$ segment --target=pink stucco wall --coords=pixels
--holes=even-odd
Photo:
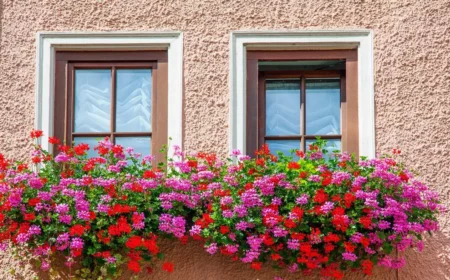
[[[35,55],[36,31],[149,30],[178,30],[184,32],[184,39],[185,149],[190,150],[208,150],[224,154],[228,146],[228,108],[229,35],[231,30],[248,29],[274,30],[281,29],[299,29],[366,28],[374,30],[376,129],[377,152],[389,151],[394,147],[401,149],[408,166],[417,170],[424,181],[440,191],[447,207],[450,199],[450,73],[450,2],[446,0],[316,0],[312,1],[296,0],[132,0],[0,0],[0,150],[9,157],[26,157],[29,144],[27,136],[34,123]],[[177,264],[174,274],[156,272],[151,276],[140,275],[140,279],[272,279],[277,273],[268,268],[256,272],[243,265],[219,256],[210,257],[196,244],[186,246],[165,242],[166,259]],[[397,273],[378,268],[373,279],[450,279],[450,213],[441,216],[442,231],[427,241],[425,251],[421,254],[411,252],[407,254],[408,266]],[[8,253],[0,254],[0,279],[31,279],[36,274],[30,265],[15,262]],[[363,275],[353,275],[348,279],[362,279]],[[16,277],[8,274],[9,269],[15,269]],[[287,279],[299,279],[299,275],[291,276]]]

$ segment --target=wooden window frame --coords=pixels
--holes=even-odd
[[[246,150],[250,154],[257,150],[266,140],[286,140],[293,139],[301,141],[301,147],[305,148],[305,140],[314,139],[314,136],[306,136],[305,125],[305,78],[323,78],[340,77],[341,83],[341,135],[319,135],[324,139],[341,139],[341,149],[359,156],[358,102],[358,88],[357,49],[351,50],[319,50],[281,51],[247,51],[247,84],[246,107],[247,114],[246,123],[247,128],[246,135]],[[286,137],[269,136],[265,136],[265,78],[299,78],[301,81],[301,102],[300,106],[301,122],[301,136]],[[261,72],[258,68],[259,61],[297,61],[299,60],[345,60],[345,71],[267,71]]]
[[[71,145],[74,137],[104,137],[109,136],[111,141],[115,142],[115,137],[132,137],[147,136],[151,137],[151,154],[156,156],[156,162],[160,162],[165,160],[165,156],[158,151],[167,143],[168,135],[168,82],[167,51],[90,51],[86,52],[74,51],[57,51],[55,57],[56,62],[55,69],[55,78],[54,123],[54,135],[65,142],[66,144]],[[111,69],[112,73],[111,86],[111,116],[109,132],[90,133],[78,132],[73,132],[74,124],[74,75],[76,69]],[[116,109],[115,106],[116,96],[115,92],[116,78],[116,69],[132,69],[136,69],[141,68],[152,69],[152,132],[115,132],[115,125]],[[55,146],[53,152],[56,153]]]

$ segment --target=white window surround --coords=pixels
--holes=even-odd
[[[139,31],[135,32],[37,32],[36,75],[36,98],[35,121],[35,128],[44,131],[44,136],[41,141],[43,149],[49,149],[48,137],[53,135],[54,84],[55,52],[58,50],[147,50],[151,49],[168,51],[168,97],[169,102],[168,113],[168,135],[171,140],[168,140],[169,146],[169,154],[173,153],[173,144],[182,147],[182,103],[183,95],[182,91],[183,71],[183,33],[175,31],[161,32],[152,32]]]
[[[358,100],[359,144],[359,155],[371,158],[375,157],[375,132],[374,99],[374,77],[373,54],[373,31],[364,29],[362,30],[306,30],[284,31],[231,31],[230,50],[230,130],[229,140],[230,150],[238,149],[247,154],[254,152],[245,150],[246,144],[246,52],[248,48],[261,50],[276,49],[337,49],[358,48]]]

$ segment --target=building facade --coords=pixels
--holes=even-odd
[[[314,135],[327,135],[338,147],[366,156],[373,156],[399,148],[407,165],[418,172],[425,183],[440,191],[445,205],[449,207],[450,140],[450,2],[446,0],[385,0],[291,1],[287,0],[235,1],[220,0],[200,1],[118,1],[96,0],[26,1],[0,0],[0,151],[10,158],[26,158],[30,145],[28,135],[33,126],[42,129],[49,135],[57,135],[74,141],[96,130],[89,125],[105,120],[77,119],[77,112],[83,112],[78,102],[90,102],[83,98],[77,99],[77,85],[67,90],[71,75],[61,75],[64,68],[81,82],[83,74],[96,75],[94,81],[87,79],[85,84],[98,87],[104,80],[101,71],[108,70],[108,76],[125,83],[146,69],[153,70],[147,94],[154,106],[143,114],[153,114],[151,123],[133,126],[134,116],[108,116],[105,123],[112,128],[99,134],[111,135],[118,142],[127,136],[147,150],[150,137],[153,149],[171,137],[170,145],[181,145],[185,151],[212,151],[224,156],[232,149],[239,148],[250,154],[255,146],[265,142],[277,149],[295,146],[304,147]],[[281,274],[266,267],[259,272],[221,256],[210,256],[197,244],[182,245],[164,241],[166,257],[178,266],[171,275],[157,270],[150,275],[140,274],[140,279],[271,279]],[[448,213],[441,215],[441,233],[427,239],[424,252],[407,251],[407,265],[398,272],[377,268],[372,279],[450,279],[450,217]],[[0,254],[0,279],[31,279],[35,276],[45,276],[27,263],[20,263],[6,252]],[[314,100],[308,98],[308,90],[328,90],[326,112],[315,111]],[[266,104],[282,105],[278,117],[290,118],[294,124],[272,119],[272,110]],[[285,103],[270,97],[269,91],[282,91],[291,98]],[[67,104],[61,93],[72,92],[74,104]],[[111,89],[119,101],[121,88]],[[361,279],[364,275],[350,274],[348,279]],[[300,275],[286,275],[287,279],[298,279]],[[85,114],[97,111],[89,107]],[[69,105],[74,114],[66,113]],[[298,119],[289,116],[292,110]],[[125,69],[137,70],[130,74]]]

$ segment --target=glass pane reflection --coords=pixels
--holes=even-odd
[[[107,69],[75,69],[74,108],[74,132],[106,132],[110,131],[110,117],[111,95],[111,70]]]
[[[290,150],[294,149],[296,150],[300,149],[300,140],[267,140],[266,143],[267,143],[272,154],[277,155],[277,152],[283,152],[284,155],[289,156],[291,155]]]
[[[115,140],[116,144],[118,144],[122,145],[125,149],[129,147],[135,148],[134,149],[134,153],[140,153],[142,157],[151,154],[151,137],[116,137]]]
[[[340,115],[340,79],[307,79],[306,82],[306,135],[337,135],[341,134]]]
[[[266,80],[266,135],[300,135],[300,80]]]
[[[119,69],[117,72],[117,90],[116,95],[117,99],[116,110],[116,131],[121,132],[151,132],[151,110],[152,102],[151,98],[152,86],[152,69]]]

